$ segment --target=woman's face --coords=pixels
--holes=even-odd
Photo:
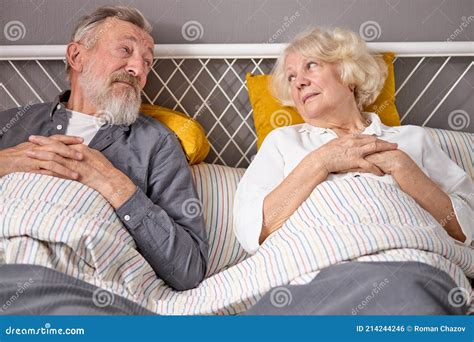
[[[287,55],[285,62],[286,78],[290,85],[291,93],[292,98],[298,111],[306,121],[327,115],[332,115],[337,114],[338,110],[344,110],[348,105],[352,105],[355,101],[354,95],[349,86],[343,84],[340,78],[337,64],[331,63],[323,63],[315,59],[307,58],[295,53],[291,53]]]

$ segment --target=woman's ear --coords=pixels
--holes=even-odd
[[[83,66],[83,53],[81,45],[75,42],[72,42],[67,45],[66,56],[68,63],[72,69],[78,72],[82,72]]]

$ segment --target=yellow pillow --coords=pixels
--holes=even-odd
[[[201,125],[195,120],[182,113],[164,107],[148,104],[142,104],[140,111],[145,114],[154,118],[166,126],[175,133],[182,146],[190,165],[197,164],[203,161],[209,153],[210,145],[206,137],[205,132]]]
[[[394,58],[394,53],[384,53],[382,56],[388,68],[388,74],[383,87],[375,102],[365,107],[363,111],[370,112],[374,112],[378,114],[381,120],[385,125],[390,126],[398,126],[401,124],[399,114],[396,107],[395,100],[395,81],[393,60]]]
[[[303,123],[304,121],[294,107],[282,106],[271,94],[269,87],[270,75],[253,75],[249,72],[246,76],[249,97],[253,110],[253,115],[257,138],[257,148],[259,148],[268,134],[275,128]],[[388,67],[388,75],[381,92],[373,104],[365,107],[363,111],[373,112],[377,113],[383,123],[389,126],[393,126],[400,125],[400,118],[395,103],[395,84],[393,63],[394,53],[386,53],[382,56]]]

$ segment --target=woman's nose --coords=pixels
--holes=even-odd
[[[308,86],[310,83],[309,79],[303,75],[298,75],[296,78],[295,82],[297,87],[300,88],[302,88]]]

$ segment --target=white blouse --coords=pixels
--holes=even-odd
[[[261,231],[263,219],[263,200],[301,161],[307,154],[337,137],[334,131],[330,129],[316,127],[307,123],[275,129],[267,136],[259,151],[245,173],[238,186],[234,204],[234,226],[236,237],[246,251],[250,253],[255,253],[259,246],[258,242]],[[432,180],[439,185],[442,190],[449,195],[458,221],[466,238],[464,243],[472,247],[474,236],[474,185],[470,176],[444,153],[438,144],[432,140],[429,134],[424,128],[412,125],[391,127],[382,124],[378,116],[374,113],[363,113],[371,119],[371,123],[362,134],[375,135],[380,139],[399,144],[398,148],[408,154],[425,173]],[[399,187],[391,175],[378,176],[368,173],[349,172],[344,174],[330,174],[326,180],[342,179],[356,176],[373,178]]]

